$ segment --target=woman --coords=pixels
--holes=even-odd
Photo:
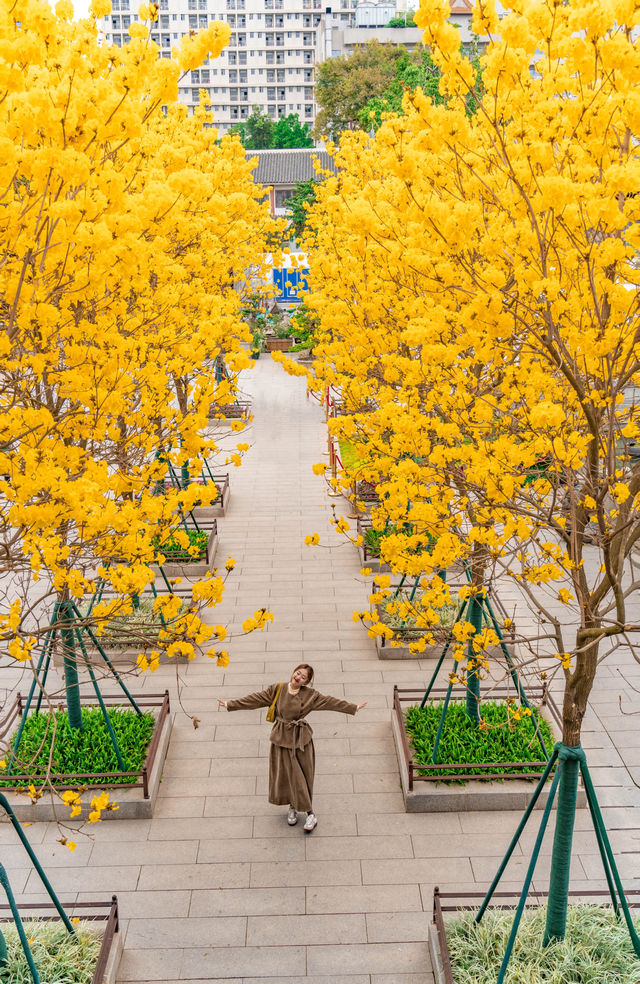
[[[286,821],[292,826],[298,822],[298,812],[307,812],[304,831],[309,834],[318,823],[312,805],[315,758],[311,727],[304,718],[312,711],[327,710],[354,714],[366,705],[366,701],[357,705],[350,702],[321,694],[311,687],[315,671],[309,664],[300,664],[295,668],[287,685],[275,683],[263,691],[251,694],[241,699],[226,701],[218,697],[218,702],[229,711],[270,707],[276,698],[275,721],[270,737],[269,802],[276,805],[290,804]]]

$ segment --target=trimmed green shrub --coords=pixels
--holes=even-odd
[[[19,747],[19,759],[12,769],[16,773],[22,773],[36,781],[47,776],[49,759],[51,753],[51,782],[56,784],[56,775],[71,775],[94,772],[108,773],[120,771],[108,731],[100,707],[84,707],[82,711],[83,730],[72,729],[69,725],[67,711],[39,712],[28,716]],[[131,708],[108,708],[108,715],[114,730],[125,765],[125,771],[137,771],[142,768],[155,725],[155,716],[150,712],[139,715]],[[0,786],[29,785],[29,779],[18,782],[9,776],[0,778]],[[115,778],[108,781],[120,784],[129,784],[131,779]],[[13,747],[15,733],[10,740],[9,747]],[[96,780],[96,785],[104,785],[104,781]],[[82,780],[82,784],[88,785],[88,780]]]
[[[525,714],[517,721],[505,702],[483,701],[480,706],[480,728],[469,718],[463,703],[451,702],[448,707],[438,752],[438,762],[444,764],[470,763],[470,768],[453,772],[428,768],[418,768],[418,775],[462,776],[475,774],[474,765],[483,764],[516,762],[532,762],[540,764],[519,769],[522,773],[540,772],[545,763],[538,736],[540,734],[549,752],[555,744],[549,725],[534,707],[530,716]],[[421,709],[418,705],[407,708],[405,717],[407,733],[418,764],[430,762],[443,705],[438,700]],[[497,766],[492,772],[508,775],[509,770]],[[517,710],[515,703],[511,707]]]
[[[201,530],[190,530],[181,532],[186,532],[189,540],[189,548],[183,547],[172,535],[160,545],[156,538],[154,545],[159,553],[162,553],[169,561],[176,560],[187,563],[192,562],[197,562],[206,557],[206,553],[208,541],[208,532]],[[191,547],[195,547],[197,552],[192,555],[188,552]]]

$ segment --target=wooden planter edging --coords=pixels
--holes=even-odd
[[[92,922],[104,921],[104,929],[100,948],[91,980],[91,984],[116,984],[118,969],[123,950],[123,939],[120,931],[117,896],[113,895],[110,902],[81,902],[61,903],[69,917]],[[52,902],[34,902],[32,903],[18,903],[17,908],[23,921],[37,920],[42,922],[61,921]],[[0,909],[0,923],[12,923],[13,919],[9,904],[1,904]]]
[[[357,534],[362,537],[362,542],[357,548],[362,566],[370,569],[372,573],[390,572],[391,568],[390,565],[381,562],[380,556],[372,555],[366,541],[366,532],[372,529],[372,522],[369,515],[358,515],[356,524]]]
[[[356,503],[362,503],[369,509],[380,502],[379,497],[373,486],[369,482],[362,480],[356,480],[355,487]]]
[[[433,919],[429,926],[429,947],[432,966],[436,984],[457,984],[452,969],[447,940],[444,914],[467,910],[479,909],[485,897],[484,892],[443,892],[436,886],[434,890],[433,905]],[[576,901],[588,901],[600,906],[611,901],[607,888],[602,890],[572,890],[568,893],[570,898]],[[515,912],[519,899],[519,893],[507,891],[496,891],[492,898],[500,901],[491,902],[490,909],[511,909]],[[528,894],[527,908],[543,905],[549,893],[531,890]],[[624,890],[630,908],[640,908],[640,889]]]
[[[405,726],[404,708],[421,703],[425,690],[401,689],[394,685],[392,716],[392,727],[406,812],[431,812],[515,810],[524,810],[529,803],[534,790],[534,784],[542,775],[545,762],[474,764],[475,774],[468,779],[461,771],[469,768],[469,763],[448,763],[434,767],[429,763],[416,763]],[[534,704],[541,705],[540,709],[556,737],[561,733],[561,719],[558,707],[544,688],[529,688],[528,696]],[[460,782],[449,782],[456,777],[450,774],[443,781],[437,776],[419,776],[418,769],[425,768],[461,769]],[[497,686],[491,693],[492,699],[503,700],[513,696],[513,689]],[[446,686],[432,689],[431,696],[432,701],[442,701],[446,695]],[[542,790],[535,808],[545,807],[548,795],[548,790]],[[578,791],[578,806],[585,807],[587,798],[581,786]],[[538,772],[522,773],[523,766],[538,766]],[[509,773],[491,771],[497,767],[510,769]],[[463,695],[451,701],[465,699]]]
[[[251,415],[252,405],[251,401],[247,400],[237,400],[230,404],[225,404],[215,405],[209,415],[209,421],[215,423],[217,422],[222,423],[237,420],[248,420]]]
[[[378,658],[386,660],[399,660],[438,659],[442,653],[447,639],[447,629],[443,627],[436,627],[432,630],[415,628],[399,629],[394,630],[394,642],[403,642],[403,645],[391,645],[392,641],[380,636],[375,636],[374,640]],[[426,634],[435,634],[436,642],[432,645],[427,645],[423,651],[416,653],[411,652],[409,644],[417,641]],[[498,620],[502,622],[508,616],[495,592],[489,589],[489,598]],[[378,603],[370,606],[370,610],[376,615],[378,620],[382,622],[383,603]],[[502,654],[502,648],[498,645],[487,648],[487,655],[499,658]],[[504,633],[507,645],[512,645],[515,635],[515,627],[512,623],[511,629]],[[460,572],[458,568],[454,566],[450,572],[459,576]],[[381,590],[374,584],[371,589],[372,593]],[[391,584],[392,589],[398,585]],[[391,600],[386,598],[384,604]]]
[[[61,791],[82,786],[90,787],[81,793],[82,813],[77,819],[85,820],[91,809],[91,798],[100,790],[111,789],[119,810],[102,812],[102,820],[151,818],[157,798],[172,727],[169,694],[167,690],[162,694],[132,694],[139,708],[157,708],[156,722],[143,768],[136,772],[82,773],[57,776],[57,785]],[[3,787],[0,790],[5,793],[17,818],[21,821],[68,821],[69,809],[51,792],[46,793],[34,803],[16,787]],[[19,694],[0,726],[0,737],[11,734],[11,728],[19,722],[23,708],[22,698]],[[106,707],[124,706],[123,694],[102,696]],[[81,694],[81,703],[85,706],[99,706],[95,695]],[[113,778],[130,778],[131,782],[124,784],[113,784]],[[32,779],[28,776],[17,775],[21,779]]]
[[[270,353],[276,351],[288,352],[294,343],[294,337],[279,338],[270,336],[265,339],[265,349],[267,353]]]
[[[229,475],[226,473],[222,474],[213,474],[213,481],[218,491],[218,499],[212,504],[205,506],[195,506],[194,511],[196,520],[225,516],[227,510],[230,496],[230,490]]]
[[[195,579],[199,578],[212,570],[218,545],[218,539],[217,522],[209,532],[206,554],[206,558],[196,561],[187,560],[188,555],[184,554],[185,560],[172,559],[166,559],[162,566],[164,573],[168,578],[177,576]],[[156,574],[161,577],[159,567],[156,563],[149,565]]]

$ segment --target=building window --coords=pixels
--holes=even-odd
[[[283,208],[288,200],[293,196],[295,189],[291,188],[286,188],[284,189],[275,189],[275,207],[279,209]]]

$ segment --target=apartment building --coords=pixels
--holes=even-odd
[[[418,5],[416,0],[310,0],[159,0],[159,16],[152,28],[151,38],[159,47],[161,57],[171,58],[171,50],[185,34],[205,27],[213,20],[226,21],[232,30],[230,44],[217,59],[206,61],[199,69],[189,72],[180,80],[179,99],[191,108],[198,104],[200,90],[205,90],[220,133],[248,118],[255,105],[275,120],[293,113],[313,127],[317,111],[315,96],[315,66],[326,58],[352,53],[359,46],[373,40],[401,45],[410,50],[422,43],[422,32],[417,28],[392,29],[384,27],[395,13],[401,13]],[[138,19],[137,11],[140,0],[112,0],[112,12],[104,18],[101,26],[105,41],[119,46],[127,42],[130,24]],[[460,28],[462,42],[470,39],[471,0],[450,0],[452,22]]]
[[[199,90],[204,89],[215,114],[216,124],[222,133],[248,117],[256,105],[275,120],[294,112],[302,121],[313,125],[317,111],[314,96],[314,66],[331,53],[330,28],[338,24],[348,27],[354,22],[357,0],[332,0],[332,7],[325,7],[326,0],[159,0],[159,16],[150,35],[160,49],[161,57],[170,58],[172,47],[186,34],[204,27],[213,20],[227,21],[231,29],[231,42],[221,56],[186,74],[180,81],[179,98],[191,108],[199,103]],[[106,42],[118,45],[126,44],[130,24],[137,19],[138,0],[113,0],[112,12],[101,23]]]

